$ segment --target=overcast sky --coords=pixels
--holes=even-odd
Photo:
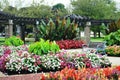
[[[66,6],[68,6],[70,4],[70,0],[45,0],[45,4],[47,4],[51,6],[52,6],[58,3],[62,3]],[[23,0],[21,1],[25,1],[24,2],[23,6],[27,6],[31,4],[33,0]],[[20,0],[18,0],[9,0],[11,3],[11,5],[16,6],[13,4],[18,3],[16,2]],[[120,0],[113,0],[116,1],[118,9],[119,8],[120,10],[120,6],[119,3],[120,5]],[[36,0],[34,1],[39,2],[41,0]],[[19,6],[19,3],[18,4]]]

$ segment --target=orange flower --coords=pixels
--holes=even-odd
[[[111,75],[112,73],[112,68],[104,68],[103,71],[103,75],[104,73],[106,77]]]

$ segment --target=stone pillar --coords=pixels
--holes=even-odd
[[[91,23],[89,21],[88,23],[87,21],[86,26],[84,29],[84,35],[86,44],[89,44],[90,42],[90,27]]]
[[[8,24],[5,28],[5,37],[7,38],[13,35],[13,20],[9,20],[8,23]]]
[[[37,37],[38,32],[37,28],[39,24],[39,21],[36,21],[36,23],[34,27],[33,26],[33,30],[35,37],[34,35],[35,41],[39,41],[38,36]]]
[[[7,33],[9,33],[9,37],[13,35],[13,20],[9,20],[9,29],[8,27],[9,32]]]

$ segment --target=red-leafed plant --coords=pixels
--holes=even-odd
[[[59,40],[61,41],[57,41],[55,42],[59,45],[60,49],[72,49],[75,48],[73,49],[78,48],[82,48],[82,46],[84,43],[84,41],[80,40]]]

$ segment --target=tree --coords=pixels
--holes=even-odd
[[[110,18],[116,10],[116,6],[114,1],[110,0],[72,0],[71,5],[72,3],[73,9],[73,13],[78,14],[84,16],[88,16],[95,19],[101,19]]]
[[[73,7],[73,13],[78,14],[82,16],[88,16],[95,19],[112,19],[113,17],[111,16],[114,16],[114,12],[115,13],[117,9],[116,10],[116,5],[114,1],[112,0],[72,0],[71,3]],[[99,32],[99,34],[100,34],[102,27],[101,29],[99,25],[98,27],[93,27],[90,29],[94,32],[94,36],[96,36],[96,33]],[[100,37],[100,35],[98,36]]]
[[[51,7],[46,5],[30,5],[32,6],[20,8],[19,11],[19,15],[18,13],[19,16],[28,17],[33,17],[31,18],[35,17],[33,18],[37,17],[35,18],[47,17],[45,16],[51,17],[52,16],[51,11]]]
[[[68,12],[65,8],[65,6],[61,3],[59,3],[55,5],[52,7],[52,12],[54,16],[64,16],[69,13]]]

